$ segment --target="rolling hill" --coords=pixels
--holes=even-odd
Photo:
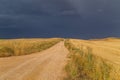
[[[110,80],[115,79],[113,80],[118,80],[120,79],[119,75],[120,77],[119,71],[120,73],[120,39],[118,38],[106,38],[102,39],[93,39],[89,40],[75,39],[64,39],[64,41],[59,40],[59,42],[52,44],[52,47],[47,47],[46,50],[42,50],[41,52],[32,52],[35,54],[24,55],[20,56],[2,57],[0,59],[0,80],[45,80],[79,80],[81,79],[86,80],[84,79],[91,80]],[[36,39],[31,39],[33,43],[35,41],[36,43]],[[65,78],[68,76],[70,78]],[[39,42],[38,38],[37,41],[38,42]],[[27,45],[29,44],[31,43],[27,43]],[[32,50],[32,47],[31,49],[28,50]],[[51,40],[54,41],[54,39]],[[67,70],[67,74],[66,72]]]

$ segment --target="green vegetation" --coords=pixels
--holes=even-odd
[[[61,41],[62,40],[64,39],[54,38],[50,38],[52,39],[20,39],[6,40],[0,40],[0,57],[4,57],[13,56],[25,55],[37,52],[39,52],[48,48]]]
[[[88,48],[84,48],[84,46],[79,49],[80,48],[75,48],[73,44],[69,42],[71,41],[67,40],[66,39],[65,44],[66,48],[70,51],[69,58],[70,58],[67,65],[66,64],[66,68],[65,68],[67,72],[67,78],[64,79],[67,80],[116,80],[112,78],[111,77],[112,65],[108,64],[108,62],[99,57],[96,56],[92,54],[92,49]]]

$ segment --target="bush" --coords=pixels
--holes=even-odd
[[[14,52],[13,49],[6,47],[1,47],[0,50],[0,57],[8,56],[6,57],[11,56],[15,53]]]

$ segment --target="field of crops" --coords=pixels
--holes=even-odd
[[[79,74],[80,70],[79,72],[79,68],[81,68],[80,64],[81,65],[84,67],[82,68],[83,72],[80,73],[81,74],[82,73],[85,75],[81,75],[84,77],[86,75],[90,76],[88,77],[90,78],[86,80],[120,80],[120,39],[114,38],[107,38],[105,39],[88,40],[71,39],[68,40],[66,44],[68,46],[70,46],[68,48],[72,54],[70,54],[72,59],[70,62],[70,63],[72,67],[70,69],[70,65],[69,66],[69,70],[67,71],[73,71],[72,74],[72,76],[76,74]],[[96,68],[94,69],[96,70],[89,70],[87,67],[92,67],[92,69]],[[96,73],[100,74],[99,75],[99,78],[97,78],[98,76],[95,74],[92,73]],[[82,62],[87,64],[83,64],[81,63],[82,61],[84,61]],[[102,72],[103,70],[103,73],[98,73],[100,72]],[[76,78],[80,78],[80,76],[78,77]],[[78,80],[80,79],[76,79],[74,80]],[[103,64],[104,62],[104,66]],[[78,71],[78,73],[76,72]],[[104,74],[105,72],[105,76]],[[71,46],[73,47],[70,47]],[[103,63],[100,63],[101,62]],[[98,66],[100,67],[97,67]],[[104,70],[105,69],[107,70]],[[106,73],[107,72],[109,73]],[[89,75],[90,74],[92,75]],[[95,77],[96,76],[96,79]]]
[[[37,52],[39,52],[48,48],[52,46],[62,40],[63,39],[55,38],[51,38],[49,39],[8,39],[10,40],[6,39],[1,39],[0,42],[0,57],[1,57],[16,56],[29,54]]]

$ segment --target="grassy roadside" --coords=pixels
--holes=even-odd
[[[69,58],[70,58],[67,65],[66,66],[67,78],[64,79],[67,80],[117,80],[112,76],[111,75],[113,74],[111,74],[113,67],[113,66],[103,59],[92,54],[92,49],[90,48],[84,48],[84,46],[83,46],[80,48],[73,47],[75,46],[68,40],[66,40],[65,43],[66,48],[70,51]]]
[[[20,39],[6,40],[0,40],[0,57],[4,57],[13,56],[25,55],[37,52],[39,52],[48,48],[63,40],[64,39],[56,38],[52,38],[48,39]]]

